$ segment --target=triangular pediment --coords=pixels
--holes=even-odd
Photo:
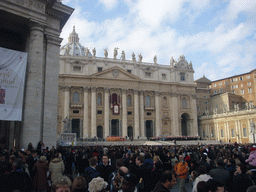
[[[126,80],[137,81],[141,80],[140,78],[128,72],[127,71],[116,66],[111,68],[110,68],[94,74],[89,76],[92,78],[109,79],[115,79]]]

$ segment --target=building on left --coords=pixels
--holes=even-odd
[[[57,121],[58,89],[59,59],[59,52],[60,44],[62,40],[59,36],[62,29],[72,13],[74,9],[62,4],[60,0],[0,0],[0,47],[3,48],[27,53],[27,60],[25,84],[24,92],[22,121],[10,121],[0,120],[0,147],[7,148],[14,146],[25,149],[30,141],[35,147],[39,141],[43,141],[46,146],[52,146],[56,144]]]

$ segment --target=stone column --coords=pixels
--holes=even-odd
[[[128,90],[124,89],[122,91],[122,136],[124,137],[128,136],[127,133],[127,94],[126,96],[127,91]]]
[[[160,99],[159,92],[156,92],[155,95],[155,111],[156,115],[155,113],[156,117],[156,136],[158,136],[162,135],[162,130],[161,121],[160,116],[161,118],[160,113],[160,107],[161,109],[160,104]]]
[[[89,91],[88,87],[84,87],[83,89],[84,95],[84,102],[83,100],[84,107],[83,114],[84,112],[83,117],[83,138],[88,138],[89,134]]]
[[[62,39],[57,36],[50,35],[46,30],[46,36],[45,34],[46,40],[46,52],[44,74],[43,85],[44,83],[44,103],[43,110],[44,108],[43,117],[43,141],[46,147],[47,146],[56,146],[56,141],[60,138],[56,138],[57,128],[57,120],[58,98],[58,90],[59,68],[59,54],[60,44],[62,40]]]
[[[144,91],[140,91],[140,123],[141,137],[144,139],[146,139],[145,131],[145,127],[144,114],[145,114],[144,109]]]
[[[179,121],[180,123],[178,115],[179,114],[178,111],[178,94],[174,93],[172,93],[170,94],[171,98],[170,106],[171,118],[171,128],[172,136],[178,136],[179,134]]]
[[[193,119],[193,124],[192,122],[190,127],[191,129],[190,135],[196,136],[198,134],[197,113],[196,100],[196,96],[195,94],[190,97],[191,98],[191,102],[190,107],[191,107],[191,111],[195,112],[193,113],[192,114],[192,118],[190,119]]]
[[[97,136],[96,133],[97,128],[96,125],[96,89],[94,86],[91,90],[91,138],[95,138],[93,137]]]
[[[137,137],[140,136],[139,127],[139,103],[138,90],[134,90],[134,123],[135,137],[134,135],[135,139],[139,138]]]
[[[28,46],[28,57],[27,62],[26,85],[24,95],[24,107],[23,122],[23,126],[21,134],[21,147],[23,148],[27,147],[28,143],[32,142],[33,146],[36,146],[39,141],[43,139],[42,131],[43,131],[43,87],[43,78],[44,74],[43,73],[45,53],[44,50],[44,27],[33,23],[30,29],[30,31]]]
[[[104,103],[104,137],[107,138],[105,137],[109,136],[109,110],[110,112],[109,107],[109,88],[105,88]]]
[[[70,104],[70,87],[66,86],[65,88],[64,86],[64,106],[63,117],[62,121],[67,117],[68,118],[69,118]],[[64,124],[62,123],[61,132],[63,132]]]

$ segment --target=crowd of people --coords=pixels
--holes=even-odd
[[[179,185],[179,192],[187,192],[186,186],[188,182],[193,184],[192,188],[192,192],[251,192],[256,191],[256,153],[256,146],[248,144],[247,145],[239,144],[199,145],[180,146],[176,145],[162,146],[149,146],[145,145],[141,146],[130,145],[118,146],[76,146],[64,147],[60,146],[56,149],[54,146],[50,149],[39,142],[36,148],[30,143],[27,149],[18,150],[14,147],[9,151],[1,148],[0,155],[0,191],[7,192],[30,192],[34,191],[45,192],[51,191],[55,192],[108,192],[164,192],[170,191],[175,185]]]

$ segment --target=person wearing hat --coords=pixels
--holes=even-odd
[[[253,145],[250,150],[250,153],[249,158],[244,162],[249,163],[249,168],[252,169],[256,169],[256,146],[254,145]]]
[[[34,170],[36,170],[35,177],[34,175],[33,182],[33,186],[35,191],[39,191],[40,192],[44,190],[47,190],[49,186],[48,187],[47,176],[47,172],[49,169],[48,165],[47,164],[46,158],[45,156],[41,156],[39,160],[39,162],[38,160],[34,166]]]

